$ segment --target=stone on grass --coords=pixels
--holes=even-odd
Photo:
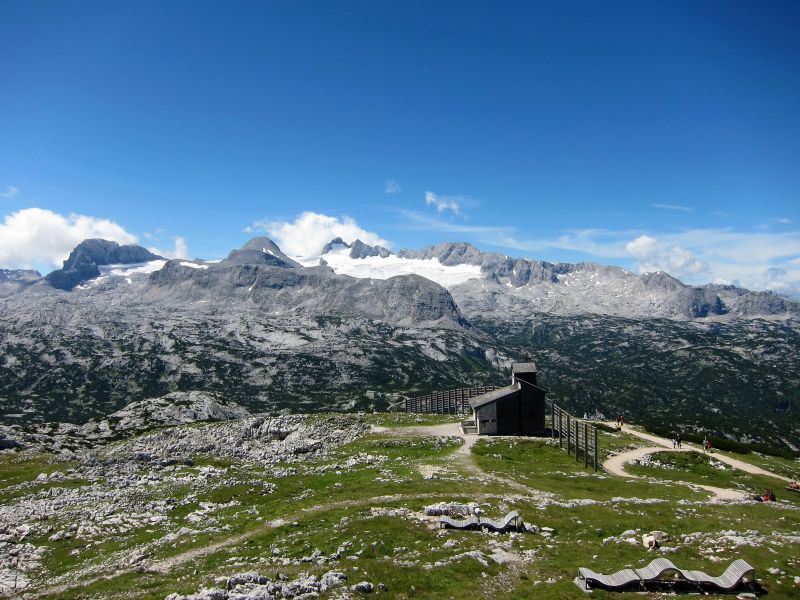
[[[320,585],[321,591],[325,591],[331,588],[338,587],[344,585],[347,580],[347,576],[345,573],[338,571],[328,571],[320,578]]]
[[[370,593],[373,591],[374,587],[372,583],[367,581],[362,581],[350,587],[351,591],[363,593]]]

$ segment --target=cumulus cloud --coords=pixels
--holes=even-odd
[[[656,238],[646,235],[642,235],[624,245],[625,250],[638,260],[640,272],[664,271],[676,277],[682,277],[696,274],[706,271],[708,267],[703,261],[697,259],[692,252],[678,245],[661,245]]]
[[[390,243],[374,233],[361,228],[354,219],[344,216],[340,218],[307,211],[299,215],[293,222],[260,220],[245,229],[247,233],[266,232],[288,256],[313,256],[319,254],[325,244],[338,236],[347,243],[351,243],[358,239],[367,244],[390,247]]]
[[[12,198],[18,195],[20,191],[18,187],[12,186],[7,186],[5,191],[0,192],[0,197],[7,198]]]
[[[46,265],[58,268],[77,244],[88,238],[103,238],[123,244],[135,243],[138,239],[118,224],[110,220],[75,214],[65,216],[45,209],[35,208],[28,208],[6,215],[0,227],[0,266],[8,268],[30,268],[36,265]]]
[[[460,200],[458,197],[446,196],[439,196],[433,192],[427,191],[425,194],[425,202],[427,206],[436,206],[437,213],[441,213],[448,210],[452,211],[455,214],[459,214],[461,208],[460,204]]]
[[[392,179],[387,179],[385,183],[385,194],[399,194],[402,190],[400,184],[396,181]]]
[[[186,242],[185,238],[178,236],[174,238],[174,245],[172,249],[167,249],[163,250],[153,246],[148,248],[149,251],[164,257],[172,259],[182,259],[189,258],[188,246]]]

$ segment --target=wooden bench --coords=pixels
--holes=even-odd
[[[665,558],[657,558],[641,569],[623,569],[609,575],[597,573],[588,568],[580,567],[575,583],[585,591],[598,587],[613,591],[621,591],[636,585],[647,591],[648,584],[659,585],[673,585],[677,583],[691,584],[701,589],[709,588],[713,591],[730,592],[743,584],[746,578],[755,585],[755,568],[742,559],[737,559],[718,577],[709,575],[702,571],[681,569]],[[678,573],[682,579],[665,579],[666,573]]]

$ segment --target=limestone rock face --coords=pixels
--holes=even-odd
[[[27,287],[41,280],[42,276],[38,271],[23,269],[18,270],[0,269],[0,298],[12,295],[18,293]]]
[[[357,239],[353,244],[349,256],[354,259],[365,258],[373,256],[379,256],[382,258],[388,257],[391,253],[385,248],[381,246],[370,246]]]
[[[150,286],[144,290],[144,297],[154,303],[165,297],[187,300],[215,302],[222,298],[240,302],[255,303],[268,312],[291,311],[306,315],[331,315],[363,317],[381,320],[391,324],[456,327],[464,327],[468,325],[448,291],[434,282],[416,275],[404,275],[385,280],[360,279],[337,274],[327,266],[305,267],[289,258],[268,238],[256,238],[218,263],[212,263],[201,269],[187,266],[183,261],[170,261],[150,276]],[[378,257],[381,252],[357,241],[352,250]],[[339,244],[335,239],[329,246]]]
[[[82,242],[72,251],[60,270],[54,271],[47,275],[46,279],[53,287],[64,290],[71,290],[76,286],[100,275],[99,266],[114,264],[133,264],[162,259],[163,258],[138,245],[120,245],[115,242],[102,239],[89,239]]]

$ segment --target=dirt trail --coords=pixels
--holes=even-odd
[[[712,451],[711,455],[714,459],[727,464],[750,474],[762,475],[772,477],[787,482],[791,482],[790,478],[782,476],[738,459],[730,457],[726,455]],[[650,434],[638,431],[627,427],[624,431],[642,439],[652,442],[661,446],[658,450],[665,448],[669,450],[673,450],[671,440]],[[703,449],[698,445],[683,442],[680,451],[692,451],[703,452]]]
[[[678,450],[661,446],[652,446],[650,447],[640,448],[623,453],[610,458],[603,465],[606,471],[612,474],[628,478],[637,479],[641,479],[641,477],[626,472],[624,468],[626,464],[652,453],[662,451],[689,452],[694,450],[686,448]],[[714,486],[684,482],[674,482],[683,484],[695,488],[700,488],[713,494],[717,500],[740,500],[746,498],[746,494],[736,490],[721,488]]]
[[[516,481],[498,476],[497,474],[484,472],[475,461],[471,451],[473,447],[480,438],[477,434],[465,434],[462,430],[459,422],[432,426],[421,426],[397,428],[372,428],[376,432],[387,433],[399,435],[446,436],[460,437],[464,443],[450,455],[454,462],[462,467],[466,472],[480,476],[483,480],[491,480],[532,497],[539,498],[552,497],[552,494],[525,485]],[[421,465],[422,469],[427,465]]]
[[[638,431],[631,428],[625,428],[626,432],[636,437],[657,445],[632,450],[609,458],[603,465],[608,472],[623,477],[639,479],[641,478],[625,471],[626,464],[650,454],[663,451],[678,452],[704,452],[701,447],[693,444],[683,443],[681,448],[674,448],[671,440],[658,436]],[[727,464],[748,473],[769,476],[789,482],[789,479],[743,461],[717,453],[712,453],[714,459]],[[747,498],[747,494],[736,490],[686,482],[679,482],[694,488],[701,488],[713,494],[717,500],[739,500]]]
[[[261,527],[200,547],[194,548],[165,559],[140,563],[135,567],[119,569],[107,575],[71,581],[62,585],[54,586],[36,593],[35,597],[57,596],[71,589],[83,587],[102,580],[107,580],[138,571],[167,573],[175,567],[185,564],[223,549],[242,543],[270,529],[276,528],[314,513],[339,508],[374,505],[376,503],[407,500],[455,498],[462,497],[463,493],[454,494],[426,493],[424,494],[401,494],[325,503],[307,508],[275,520],[266,522]],[[425,427],[416,427],[389,429],[381,427],[373,427],[374,432],[402,435],[453,436],[461,437],[465,442],[452,454],[467,471],[510,484],[520,490],[536,496],[542,493],[515,482],[510,482],[497,477],[485,474],[472,459],[471,450],[479,436],[463,434],[458,423]],[[490,496],[483,494],[476,494],[476,499],[483,499]]]
[[[273,529],[315,513],[338,508],[346,508],[385,502],[394,502],[403,500],[438,499],[449,494],[435,493],[426,493],[422,494],[400,494],[333,502],[312,506],[274,520],[265,522],[258,528],[201,547],[197,547],[165,559],[139,563],[136,567],[119,569],[110,574],[71,581],[67,583],[51,587],[32,594],[35,597],[57,596],[68,590],[87,586],[99,581],[111,579],[134,572],[144,572],[167,573],[173,568],[246,541],[268,530]],[[452,494],[453,497],[458,497],[462,494]]]

